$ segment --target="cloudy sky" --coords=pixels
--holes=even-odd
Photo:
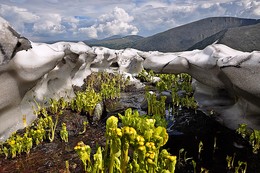
[[[100,39],[114,35],[124,35],[137,34],[143,36],[149,36],[177,26],[208,17],[223,16],[227,16],[260,19],[260,0],[0,0],[0,16],[7,20],[19,33],[33,41],[69,40],[77,40]]]

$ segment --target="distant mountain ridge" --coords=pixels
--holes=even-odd
[[[113,49],[122,49],[126,48],[131,47],[133,46],[134,42],[138,41],[144,38],[144,37],[137,35],[131,35],[125,36],[119,35],[115,35],[101,40],[86,40],[84,41],[87,45],[92,46],[101,46]]]
[[[218,38],[220,34],[221,35],[226,32],[231,28],[235,28],[245,26],[249,26],[254,25],[260,22],[260,20],[254,19],[248,19],[229,17],[212,17],[197,21],[171,29],[166,31],[140,40],[133,45],[133,49],[134,48],[145,51],[152,51],[154,50],[164,52],[172,52],[189,50],[196,44],[210,37],[214,37]]]
[[[206,46],[215,42],[224,44],[235,49],[243,51],[247,51],[260,50],[260,19],[249,19],[230,17],[210,17],[212,18],[207,18],[190,23],[174,28],[168,30],[154,35],[146,38],[141,36],[135,35],[124,36],[118,35],[113,36],[100,40],[91,40],[83,41],[87,44],[91,46],[102,46],[107,47],[113,49],[134,48],[139,50],[148,51],[173,52],[190,50],[197,49],[202,49],[206,47]]]

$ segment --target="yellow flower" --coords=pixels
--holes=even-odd
[[[155,153],[154,152],[150,152],[149,158],[152,159],[156,158],[155,157]]]
[[[145,146],[139,146],[138,149],[142,151],[144,151],[146,149]]]
[[[15,140],[11,140],[9,143],[9,145],[14,145],[15,144]]]
[[[176,162],[177,157],[175,156],[167,156],[167,160],[168,159],[173,162]]]
[[[116,131],[117,136],[121,137],[122,136],[122,132],[120,128],[117,128]]]

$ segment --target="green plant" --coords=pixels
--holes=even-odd
[[[121,154],[121,142],[120,138],[122,137],[122,133],[121,129],[117,128],[118,124],[118,118],[114,117],[116,116],[112,116],[108,118],[106,124],[106,141],[105,156],[108,157],[108,148],[110,148],[110,154],[109,152],[110,157],[109,164],[108,169],[109,167],[109,173],[113,173],[115,168],[118,170],[120,170],[120,164],[119,166],[120,161],[119,157]]]
[[[131,109],[127,109],[124,115],[119,114],[122,124],[121,128],[118,127],[118,118],[114,116],[109,117],[106,122],[106,144],[103,155],[101,147],[99,147],[93,157],[93,165],[90,158],[90,153],[91,149],[82,142],[75,146],[75,150],[78,154],[83,163],[85,171],[98,172],[107,172],[111,173],[118,172],[124,173],[131,172],[135,173],[144,172],[150,173],[161,172],[174,172],[177,160],[177,156],[171,156],[165,149],[161,151],[160,148],[165,145],[168,139],[168,135],[166,129],[160,126],[156,127],[154,119],[150,119],[145,116],[140,116],[138,112]]]
[[[94,161],[94,164],[92,172],[95,173],[103,173],[103,168],[104,170],[103,165],[103,158],[102,154],[101,147],[98,147],[97,151],[94,155],[93,157]]]
[[[235,154],[232,156],[227,156],[229,155],[226,156],[227,166],[229,170],[233,169],[234,167]]]
[[[55,132],[57,125],[58,121],[58,117],[62,114],[61,105],[63,104],[64,109],[66,104],[62,103],[64,101],[57,101],[53,99],[49,102],[51,103],[49,108],[46,108],[42,106],[36,102],[37,108],[37,110],[34,109],[34,113],[36,113],[38,118],[29,126],[28,127],[26,121],[26,115],[23,115],[23,122],[27,127],[25,131],[22,135],[18,134],[15,133],[4,142],[1,146],[2,146],[0,152],[4,154],[6,158],[11,157],[13,158],[22,153],[26,153],[29,154],[32,147],[33,147],[33,143],[37,145],[44,141],[48,137],[51,143],[54,139]],[[56,119],[54,124],[52,118],[49,114],[51,112],[55,113]],[[65,130],[64,127],[63,125],[63,130]]]
[[[242,136],[243,138],[247,138],[245,137],[250,136],[250,132],[247,127],[247,124],[239,124],[239,128],[236,129],[236,132]]]
[[[201,157],[201,153],[203,149],[203,142],[201,140],[198,147],[198,159],[202,158]]]
[[[86,88],[93,88],[96,92],[101,94],[102,98],[106,100],[108,99],[112,99],[113,100],[120,97],[120,92],[125,89],[125,88],[128,84],[129,80],[128,78],[125,79],[122,74],[117,73],[99,72],[97,73],[93,73],[89,76],[88,76],[86,84]]]
[[[167,97],[165,96],[161,96],[159,101],[158,99],[157,101],[156,94],[156,93],[150,91],[146,91],[146,94],[145,94],[148,104],[148,109],[147,114],[150,115],[160,115],[164,116],[165,114],[165,102]]]
[[[160,169],[162,169],[158,172],[165,172],[169,171],[170,173],[174,173],[175,171],[175,166],[177,162],[177,157],[175,156],[171,156],[166,149],[164,149],[160,152],[159,161],[159,165],[161,165]]]
[[[87,131],[86,130],[88,123],[89,122],[85,121],[83,123],[83,131],[79,132],[79,135],[83,134]]]
[[[247,167],[247,162],[238,161],[237,164],[236,168],[234,165],[235,161],[235,154],[232,156],[228,156],[226,157],[227,165],[228,169],[230,170],[234,170],[235,173],[246,173]]]
[[[69,161],[67,159],[65,162],[66,172],[64,173],[70,173],[69,166]]]
[[[49,109],[50,107],[50,112],[53,114],[57,114],[59,109],[60,104],[59,100],[54,99],[50,99],[50,105]]]
[[[182,148],[179,150],[178,157],[178,163],[179,165],[183,165],[187,164],[190,159],[192,161],[193,159],[191,157],[187,158],[187,150],[186,152],[184,148]],[[192,162],[193,165],[194,167],[194,165]]]
[[[91,149],[89,145],[85,145],[84,142],[80,141],[74,148],[74,149],[77,153],[84,166],[84,170],[87,172],[91,172],[92,168],[92,166],[90,158]]]
[[[259,149],[260,149],[260,130],[256,130],[254,129],[249,138],[249,141],[253,149],[253,151],[252,149],[253,153],[257,154]]]
[[[72,100],[70,104],[71,108],[73,111],[77,111],[78,113],[83,112],[87,113],[91,116],[92,116],[96,105],[102,100],[101,95],[95,92],[94,89],[87,88],[85,92],[77,92],[76,94],[76,98]]]
[[[60,136],[63,141],[68,142],[68,137],[69,137],[66,125],[65,123],[62,123],[62,128],[60,132]]]
[[[193,96],[193,90],[191,84],[192,79],[190,75],[183,73],[177,75],[173,74],[156,74],[155,75],[153,71],[146,72],[148,71],[142,70],[143,71],[138,74],[138,78],[142,81],[151,82],[153,78],[154,77],[158,77],[161,79],[160,80],[156,82],[156,87],[160,92],[164,91],[171,90],[172,96],[173,105],[179,107],[179,106],[184,107],[191,108],[196,110],[198,106]],[[182,93],[180,96],[180,92]]]
[[[50,130],[49,137],[50,142],[53,142],[55,135],[55,133],[58,121],[59,116],[63,113],[61,110],[60,111],[56,116],[55,123],[53,123],[53,121],[51,117],[49,115],[48,119],[49,125]]]
[[[197,164],[195,160],[192,160],[192,162],[194,173],[198,172],[196,171],[197,165]]]
[[[249,142],[252,147],[252,152],[256,154],[257,154],[260,148],[260,130],[253,129],[249,129],[246,124],[240,124],[238,129],[235,131],[239,134],[245,139],[249,141]]]
[[[138,75],[137,78],[141,79],[140,80],[140,81],[145,82],[152,82],[152,80],[155,75],[153,71],[151,70],[147,72],[147,71],[143,69]]]
[[[243,173],[246,173],[247,167],[247,162],[238,161],[238,165],[235,169],[235,173],[241,173],[239,172]]]
[[[29,135],[27,131],[23,136],[19,135],[15,133],[13,133],[11,137],[5,142],[1,144],[1,148],[2,152],[5,156],[7,159],[10,155],[11,158],[15,158],[18,154],[19,155],[24,152],[25,153],[29,154],[31,147],[32,149],[33,143],[32,138],[27,136]]]

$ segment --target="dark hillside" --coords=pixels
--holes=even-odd
[[[207,18],[171,29],[166,31],[140,40],[136,42],[132,47],[137,49],[146,51],[155,50],[163,52],[169,52],[182,51],[186,50],[190,48],[194,45],[211,36],[216,37],[220,37],[218,36],[224,33],[226,29],[232,28],[250,25],[254,25],[260,22],[260,20],[252,19],[246,19],[230,17],[214,17],[210,18]]]
[[[194,45],[190,48],[188,50],[198,49],[202,49],[206,47],[206,46],[215,42],[217,43],[224,44],[228,46],[237,50],[250,52],[255,50],[259,50],[260,52],[260,22],[259,24],[247,26],[237,27],[224,30],[214,35],[209,37],[198,43]]]
[[[141,36],[137,35],[121,36],[115,35],[117,36],[111,36],[113,37],[106,38],[102,40],[88,40],[84,41],[87,45],[92,46],[101,46],[113,49],[121,49],[125,48],[132,47],[133,43],[144,38]]]

